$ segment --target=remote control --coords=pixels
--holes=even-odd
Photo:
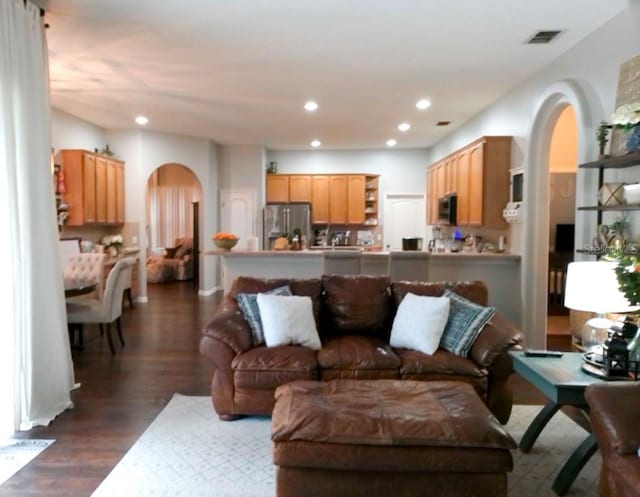
[[[563,356],[563,353],[559,351],[530,349],[524,351],[525,356],[534,357],[546,357],[559,358]]]

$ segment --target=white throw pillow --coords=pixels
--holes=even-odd
[[[415,350],[431,355],[437,350],[448,319],[450,304],[450,299],[446,297],[419,296],[408,292],[400,304],[393,322],[390,339],[391,346],[398,348],[403,348]]]
[[[262,322],[266,347],[272,347],[282,345],[301,345],[316,350],[322,348],[314,317],[311,298],[306,296],[284,296],[259,293],[256,297]]]

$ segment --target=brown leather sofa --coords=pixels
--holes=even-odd
[[[637,497],[640,493],[640,457],[637,452],[640,446],[640,423],[638,423],[638,414],[640,410],[640,383],[601,383],[588,386],[585,391],[585,396],[590,408],[590,416],[593,433],[595,434],[602,457],[602,464],[599,487],[599,496],[604,497]]]
[[[319,279],[259,279],[247,277],[238,278],[224,297],[215,316],[203,331],[199,351],[213,363],[211,390],[214,408],[222,420],[231,420],[241,415],[270,415],[274,405],[274,392],[278,386],[296,380],[369,379],[458,380],[470,383],[499,421],[506,424],[512,408],[512,396],[507,381],[512,372],[512,363],[507,351],[520,345],[522,339],[519,331],[497,314],[479,335],[466,358],[457,356],[439,348],[433,356],[406,349],[393,349],[389,344],[390,330],[397,307],[406,293],[411,292],[418,295],[440,296],[447,287],[462,296],[481,305],[487,305],[488,296],[486,286],[480,282],[391,282],[387,276],[364,276],[326,275]],[[250,329],[235,299],[235,294],[263,292],[286,284],[290,285],[292,294],[311,297],[322,345],[319,351],[299,346],[253,346]]]

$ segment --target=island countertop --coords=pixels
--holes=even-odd
[[[325,274],[352,274],[387,275],[393,281],[407,280],[414,281],[459,281],[480,280],[486,284],[489,292],[489,301],[514,323],[519,323],[521,318],[520,255],[504,253],[433,253],[422,251],[363,251],[357,248],[349,249],[344,247],[336,250],[268,250],[264,251],[220,250],[205,251],[206,256],[220,256],[224,292],[228,291],[234,279],[240,276],[251,276],[261,278],[319,278]]]

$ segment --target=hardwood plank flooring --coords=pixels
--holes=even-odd
[[[49,438],[57,441],[0,487],[0,497],[81,497],[90,495],[168,402],[175,392],[187,395],[209,395],[210,365],[197,351],[202,328],[212,318],[221,295],[203,298],[193,293],[190,281],[163,285],[149,285],[149,303],[136,305],[134,309],[125,311],[122,319],[126,347],[112,358],[105,337],[100,337],[97,327],[85,329],[85,351],[73,353],[76,380],[82,386],[72,393],[74,408],[63,413],[47,427],[40,427],[16,435],[23,438]],[[545,398],[524,380],[515,375],[511,379],[516,403],[541,404]]]

